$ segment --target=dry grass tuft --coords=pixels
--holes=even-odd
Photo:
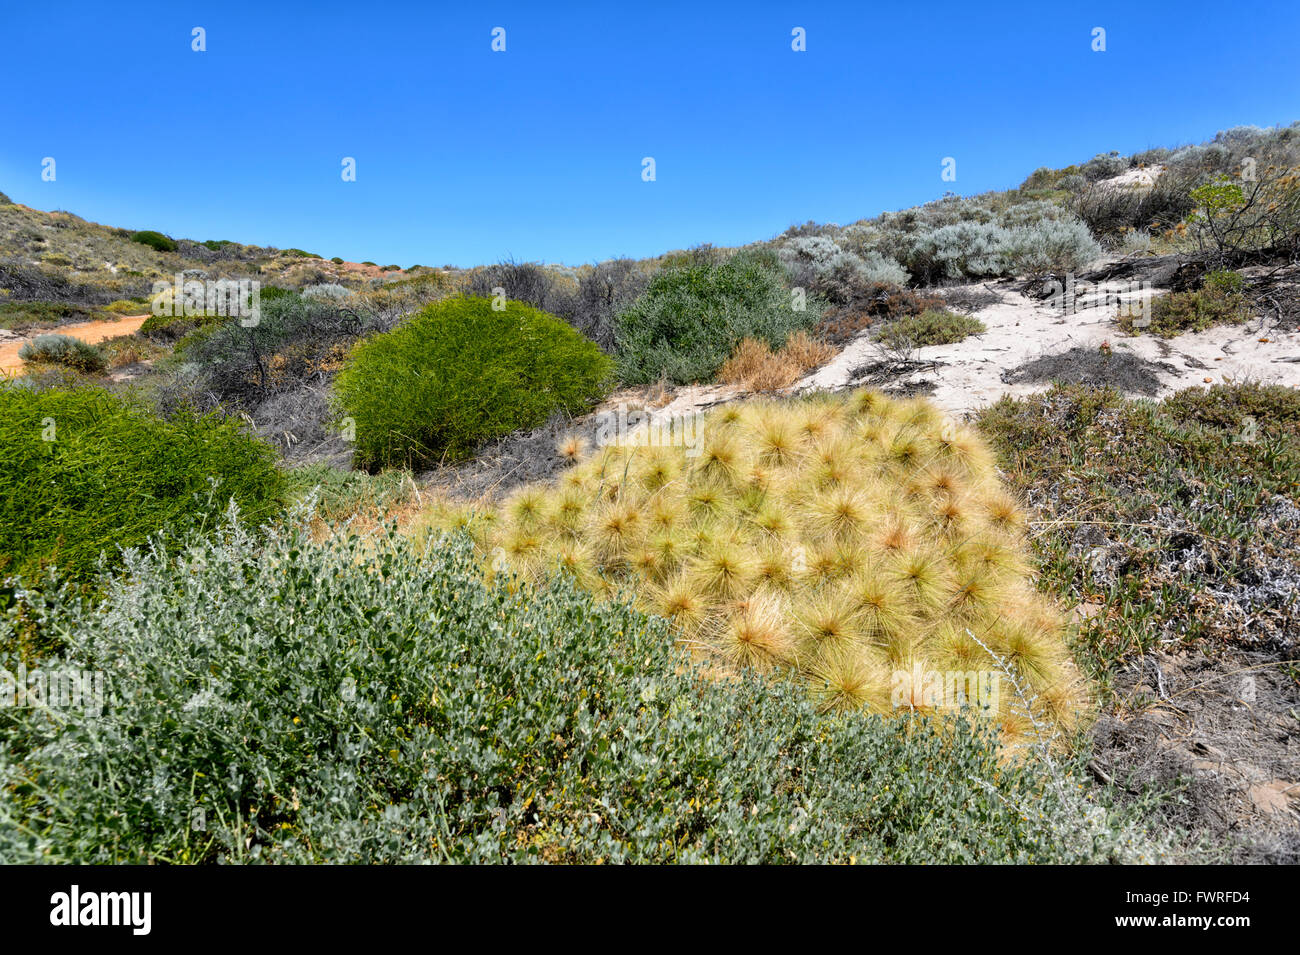
[[[718,379],[722,382],[743,387],[753,392],[764,393],[779,391],[789,387],[813,369],[829,361],[836,353],[834,347],[813,338],[803,330],[792,334],[782,348],[774,352],[767,343],[750,338],[744,339],[718,372]]]
[[[1065,643],[1064,618],[1028,584],[1029,565],[1022,510],[1003,487],[988,451],[974,432],[953,422],[924,400],[895,401],[872,391],[730,404],[704,416],[698,455],[685,448],[607,445],[582,458],[556,485],[527,487],[510,495],[495,521],[476,521],[454,513],[441,523],[467,522],[485,555],[501,554],[523,578],[543,585],[558,564],[603,599],[629,587],[644,608],[673,620],[694,656],[720,672],[790,668],[800,674],[817,700],[828,709],[863,706],[882,713],[934,704],[897,692],[897,673],[921,666],[945,671],[993,669],[969,631],[1006,658],[1034,691],[1051,700],[1059,723],[1071,722],[1087,702]],[[772,354],[753,342],[738,350],[731,370],[751,376]],[[1005,693],[993,718],[1013,735],[1025,727],[1010,710],[1011,693]]]

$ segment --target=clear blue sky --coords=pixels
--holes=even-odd
[[[4,89],[0,118],[0,191],[39,209],[65,209],[99,222],[197,239],[224,238],[401,265],[477,264],[507,257],[575,264],[620,255],[644,256],[709,241],[721,246],[765,238],[807,219],[843,222],[935,198],[950,188],[964,195],[1017,184],[1038,165],[1062,166],[1102,152],[1199,141],[1236,124],[1275,125],[1300,118],[1300,3],[1101,2],[692,3],[289,2],[6,2],[0,11]],[[191,52],[191,28],[205,27],[207,52]],[[791,29],[806,28],[807,52],[791,51]],[[940,181],[945,156],[957,159],[957,182]],[[506,53],[491,52],[491,30],[506,28]],[[357,182],[340,179],[345,155],[357,160]],[[1107,52],[1089,48],[1096,25],[1107,30]],[[41,181],[41,160],[57,161],[57,181]],[[645,155],[656,159],[657,181],[640,178]]]

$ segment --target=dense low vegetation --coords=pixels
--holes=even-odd
[[[100,349],[93,344],[63,334],[42,334],[23,344],[19,351],[19,358],[24,362],[62,365],[77,371],[89,373],[100,371],[105,367],[105,359]]]
[[[554,413],[578,414],[589,410],[612,386],[612,361],[560,319],[517,302],[508,302],[498,311],[490,299],[460,296],[431,304],[394,330],[361,340],[353,349],[335,384],[340,407],[354,425],[356,462],[365,469],[399,464],[424,466],[465,457],[483,442],[521,428],[537,427]]]
[[[182,535],[211,525],[232,499],[251,522],[262,521],[279,511],[283,482],[272,448],[249,436],[233,421],[184,414],[165,421],[104,390],[89,387],[38,391],[14,384],[0,384],[0,534],[0,576],[20,576],[36,584],[56,565],[65,578],[83,579],[93,572],[101,554],[116,565],[121,548],[144,546],[150,536],[166,529]]]
[[[35,612],[64,639],[65,652],[44,665],[104,674],[106,707],[71,720],[55,706],[0,709],[0,856],[11,862],[151,863],[237,862],[1066,862],[1158,859],[1162,849],[1082,793],[1066,767],[1005,764],[989,734],[963,720],[939,724],[915,717],[889,721],[859,713],[819,717],[795,686],[751,676],[718,684],[702,677],[676,650],[662,623],[617,602],[597,603],[561,579],[544,589],[486,584],[468,540],[433,541],[424,551],[400,539],[315,541],[295,524],[256,539],[233,525],[173,556],[141,555],[96,606],[39,598]],[[0,618],[0,648],[10,643],[12,618]]]
[[[1176,291],[1151,299],[1149,323],[1140,326],[1133,310],[1121,308],[1116,321],[1125,330],[1134,333],[1146,331],[1165,338],[1171,338],[1187,332],[1199,332],[1218,325],[1237,325],[1246,322],[1251,317],[1251,305],[1243,293],[1244,281],[1240,273],[1232,271],[1216,271],[1205,274],[1200,290]]]
[[[1298,514],[1293,503],[1300,488],[1300,392],[1287,387],[1244,384],[1187,389],[1162,402],[1126,399],[1115,392],[1068,385],[1025,399],[1003,398],[980,416],[980,425],[1003,457],[1011,484],[1054,515],[1032,534],[1046,586],[1070,604],[1088,604],[1100,610],[1085,621],[1079,644],[1097,679],[1105,683],[1121,664],[1157,647],[1196,645],[1206,649],[1245,639],[1263,642],[1280,638],[1292,624]],[[1243,633],[1241,622],[1248,614],[1255,623]]]
[[[821,316],[816,300],[801,300],[786,288],[779,265],[771,258],[756,254],[740,254],[721,262],[705,258],[661,270],[653,276],[643,296],[617,316],[616,337],[621,379],[630,384],[646,384],[662,379],[677,383],[688,383],[710,379],[746,337],[780,348],[792,332],[812,326]]]
[[[928,309],[917,315],[903,317],[886,325],[873,337],[888,347],[904,349],[958,343],[970,336],[980,334],[987,330],[984,324],[977,319],[940,309]]]

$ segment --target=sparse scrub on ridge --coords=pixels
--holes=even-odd
[[[283,482],[270,447],[246,434],[236,422],[185,415],[167,422],[133,406],[127,399],[97,388],[31,390],[18,384],[0,384],[0,504],[0,576],[20,575],[35,584],[53,564],[67,577],[84,578],[93,570],[101,552],[114,564],[120,547],[138,547],[158,531],[190,532],[211,523],[233,497],[250,521],[262,521],[279,509]]]
[[[1085,225],[1057,202],[1034,199],[1014,193],[988,194],[970,198],[949,197],[906,210],[881,215],[843,228],[836,241],[861,256],[871,252],[896,261],[911,274],[913,284],[925,286],[955,280],[1016,274],[1075,270],[1096,258],[1102,252]]]
[[[64,302],[50,301],[0,301],[0,327],[22,333],[44,328],[55,328],[61,325],[92,320],[103,315],[95,307]]]
[[[616,336],[620,376],[628,384],[648,384],[663,378],[681,384],[710,380],[744,338],[754,338],[778,349],[793,331],[809,328],[819,320],[822,303],[810,295],[801,304],[785,285],[774,254],[742,253],[721,262],[702,261],[661,270],[651,278],[645,293],[617,317]]]
[[[1247,251],[1265,248],[1284,255],[1300,250],[1300,155],[1294,165],[1258,168],[1250,181],[1221,176],[1197,186],[1189,195],[1195,207],[1186,220],[1199,251],[1221,265],[1233,264]]]
[[[790,402],[754,401],[713,411],[699,422],[698,454],[648,441],[648,432],[598,449],[552,486],[525,486],[480,519],[455,508],[434,508],[429,521],[475,527],[486,560],[540,582],[558,564],[585,587],[605,596],[624,584],[634,589],[639,605],[674,621],[678,636],[702,658],[721,668],[794,669],[823,709],[868,709],[879,712],[928,707],[920,697],[891,698],[891,682],[898,672],[979,670],[988,662],[967,629],[1010,658],[1040,695],[1050,719],[1069,725],[1080,715],[1082,699],[1058,612],[1036,594],[1028,578],[1020,508],[1000,485],[990,454],[974,432],[950,422],[925,400],[895,401],[868,390],[848,395],[822,395]],[[1009,738],[1021,738],[1027,728],[1005,707],[994,715]]]
[[[100,348],[95,345],[70,336],[59,334],[43,334],[23,344],[18,353],[19,358],[25,362],[63,365],[83,373],[101,372],[105,367],[105,358]]]
[[[1148,150],[1126,158],[1122,167],[1114,163],[1106,169],[1131,169],[1159,165],[1158,174],[1150,187],[1120,187],[1101,181],[1075,193],[1069,205],[1105,243],[1116,245],[1132,232],[1158,235],[1175,249],[1214,253],[1222,264],[1234,264],[1234,258],[1252,250],[1270,248],[1283,253],[1300,243],[1300,130],[1293,126],[1268,129],[1242,127],[1220,132],[1211,142],[1174,149]]]
[[[613,364],[607,356],[560,319],[517,302],[507,302],[499,312],[488,298],[454,297],[426,307],[398,328],[357,342],[335,384],[341,413],[355,420],[357,465],[370,469],[393,465],[424,466],[465,457],[483,442],[522,428],[536,427],[557,411],[575,415],[587,411],[610,390]]]
[[[608,353],[616,348],[615,315],[633,304],[644,291],[649,281],[649,274],[637,261],[629,259],[612,259],[584,269],[577,276],[563,279],[544,267],[531,263],[502,262],[473,271],[464,283],[465,294],[492,298],[500,288],[507,300],[519,301],[564,319]]]
[[[875,340],[893,348],[911,348],[959,343],[972,335],[981,334],[987,330],[982,322],[972,317],[958,314],[941,309],[927,309],[918,315],[901,317],[883,326],[875,335]]]
[[[141,554],[94,607],[38,595],[40,618],[66,636],[64,650],[43,665],[104,673],[107,707],[92,718],[69,719],[48,707],[9,708],[0,720],[0,856],[11,862],[139,864],[509,862],[595,863],[1076,862],[1158,861],[1166,849],[1105,801],[1071,794],[1035,764],[1008,763],[985,726],[913,716],[890,720],[858,712],[819,715],[797,687],[782,679],[706,680],[674,646],[664,622],[617,602],[598,603],[561,578],[545,589],[487,584],[466,540],[432,540],[426,548],[392,538],[316,540],[297,522],[255,538],[233,524],[175,554]],[[8,651],[15,621],[0,617],[0,666],[17,667]]]

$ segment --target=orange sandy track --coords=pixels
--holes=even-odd
[[[64,334],[91,343],[122,335],[130,334],[138,330],[145,320],[149,318],[149,313],[135,316],[127,316],[114,320],[99,320],[67,325],[52,329],[30,332],[21,340],[9,342],[0,345],[0,372],[9,373],[19,370],[23,364],[17,353],[27,341],[41,334]]]

